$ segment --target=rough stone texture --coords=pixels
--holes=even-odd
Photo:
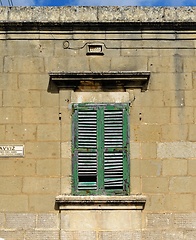
[[[7,240],[47,240],[51,239],[86,240],[117,240],[121,239],[140,240],[196,240],[196,222],[195,218],[196,204],[195,186],[196,182],[196,69],[195,61],[196,51],[195,37],[196,7],[167,8],[129,7],[15,7],[0,7],[0,144],[25,144],[25,155],[21,158],[0,158],[0,238]],[[107,103],[125,102],[130,103],[130,175],[130,194],[144,194],[148,197],[144,210],[89,210],[83,208],[79,210],[57,210],[56,196],[62,194],[71,194],[72,176],[71,146],[72,134],[72,103],[78,102]],[[62,88],[58,90],[50,78],[52,72],[82,72],[102,72],[123,71],[150,71],[149,85],[141,92],[137,85],[131,88],[121,86],[118,90],[104,91],[99,87],[68,89],[59,83]],[[86,55],[88,43],[101,44],[104,55]],[[138,78],[138,83],[143,80]]]
[[[169,143],[165,142],[167,143],[160,143],[158,144],[157,153],[158,158],[195,158],[196,156],[196,143],[192,142],[173,142]]]
[[[14,22],[15,21],[24,22],[22,21],[37,22],[79,22],[77,21],[86,22],[149,22],[192,22],[196,21],[195,15],[195,11],[196,11],[194,7],[170,8],[164,8],[156,7],[152,8],[144,7],[63,7],[59,8],[55,7],[49,7],[45,8],[41,7],[15,7],[11,10],[7,7],[0,7],[1,15],[0,21]]]
[[[6,221],[5,228],[10,229],[12,229],[17,230],[15,229],[21,230],[25,230],[35,228],[35,222],[36,218],[35,214],[25,213],[22,214],[18,213],[19,214],[13,213],[6,213],[5,215]]]
[[[59,227],[59,221],[58,214],[54,214],[46,213],[47,214],[41,213],[43,214],[38,214],[37,218],[36,227],[38,229],[58,229]]]

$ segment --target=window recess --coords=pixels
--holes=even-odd
[[[73,136],[72,142],[73,170],[73,183],[72,190],[74,195],[99,195],[103,194],[108,195],[127,195],[129,191],[129,133],[128,126],[129,104],[73,104],[73,126],[72,130]]]

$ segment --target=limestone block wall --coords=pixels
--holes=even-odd
[[[7,240],[20,240],[24,239],[39,240],[45,239],[114,240],[122,239],[145,240],[161,239],[168,240],[176,239],[185,240],[192,240],[196,238],[196,197],[195,193],[196,179],[196,94],[195,8],[142,8],[132,7],[122,8],[102,7],[66,8],[0,8],[0,144],[24,144],[25,152],[24,157],[0,157],[0,238]],[[75,211],[59,210],[54,198],[60,194],[71,195],[71,136],[71,104],[75,102],[118,102],[116,101],[130,101],[130,164],[131,194],[145,195],[147,199],[144,210],[115,211],[111,210],[79,210]],[[142,92],[141,89],[132,88],[119,93],[113,92],[108,93],[100,91],[78,92],[62,88],[58,91],[50,85],[49,72],[63,72],[67,72],[150,71],[150,78],[147,90]],[[87,55],[87,46],[91,43],[101,44],[104,55]]]

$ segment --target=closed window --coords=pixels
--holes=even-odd
[[[72,143],[72,167],[73,171],[72,188],[73,194],[78,195],[117,195],[115,194],[126,195],[129,193],[129,147],[129,131],[128,127],[129,117],[129,104],[73,104],[73,115],[72,132],[73,136]]]

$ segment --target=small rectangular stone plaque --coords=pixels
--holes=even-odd
[[[6,145],[2,144],[4,145],[0,145],[0,155],[1,159],[3,157],[24,157],[24,145],[14,145],[12,144]]]

